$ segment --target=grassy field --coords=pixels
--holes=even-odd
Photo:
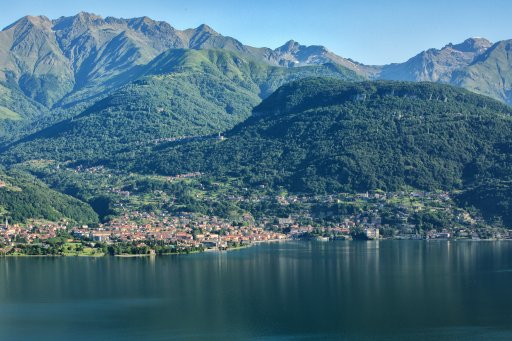
[[[66,256],[80,256],[97,257],[104,256],[104,253],[97,249],[89,247],[85,247],[80,243],[70,242],[63,244],[63,255]]]
[[[7,108],[2,106],[0,106],[0,120],[21,120],[21,116],[18,113],[14,112]]]

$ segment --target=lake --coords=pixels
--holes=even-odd
[[[263,244],[236,251],[170,256],[134,258],[105,257],[101,258],[36,258],[32,257],[0,258],[0,340],[324,340],[335,339],[378,340],[512,340],[512,241],[485,242],[437,241],[311,242],[292,242]]]

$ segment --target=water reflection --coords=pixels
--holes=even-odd
[[[262,245],[238,251],[180,256],[138,258],[0,258],[0,339],[40,338],[54,339],[79,338],[168,339],[174,336],[180,339],[229,339],[299,337],[339,338],[344,337],[369,338],[401,338],[437,339],[481,335],[511,337],[512,300],[509,290],[512,283],[512,244],[508,242],[376,241],[372,242],[294,242]]]

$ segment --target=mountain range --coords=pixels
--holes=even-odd
[[[348,61],[331,53],[322,47],[304,47],[292,41],[277,49],[257,48],[244,45],[235,39],[222,36],[206,25],[201,25],[195,29],[177,30],[165,22],[154,21],[146,17],[130,19],[104,18],[90,13],[79,13],[78,15],[51,20],[43,16],[26,16],[5,28],[0,34],[0,80],[9,84],[16,84],[22,92],[30,98],[48,107],[68,104],[94,96],[139,77],[144,71],[143,66],[163,52],[172,49],[221,49],[235,52],[267,62],[271,65],[291,66],[296,65],[323,64],[327,62],[334,62],[341,65],[354,65]]]
[[[205,24],[194,29],[178,30],[165,22],[155,21],[147,17],[129,19],[107,18],[83,12],[73,16],[51,20],[43,16],[26,16],[0,31],[0,80],[4,86],[20,91],[28,98],[48,108],[65,107],[95,98],[140,77],[146,71],[144,66],[160,54],[170,49],[221,49],[236,52],[243,56],[276,66],[291,67],[332,63],[345,67],[368,79],[379,79],[442,82],[464,87],[476,92],[485,94],[510,103],[510,86],[507,76],[510,72],[509,41],[503,41],[493,44],[482,38],[471,38],[460,44],[449,44],[440,50],[432,49],[422,52],[404,63],[381,66],[369,66],[338,56],[322,46],[304,46],[292,40],[275,49],[250,47],[233,38],[221,35]]]
[[[232,38],[222,36],[206,25],[182,31],[176,30],[167,23],[154,21],[146,17],[130,19],[105,18],[87,13],[80,13],[75,16],[51,20],[42,16],[25,16],[0,32],[0,94],[0,117],[4,118],[0,128],[0,138],[11,140],[80,113],[95,102],[132,81],[156,72],[155,67],[169,66],[173,61],[164,62],[169,50],[183,49],[204,50],[216,49],[236,53],[242,62],[255,62],[277,67],[295,65],[320,65],[328,62],[335,63],[341,69],[354,64],[333,54],[321,47],[304,47],[292,42],[278,49],[258,48],[247,46]],[[283,83],[278,82],[267,89],[256,90],[257,95],[267,95]],[[347,68],[344,73],[353,79],[362,77]],[[296,75],[303,70],[293,70]]]
[[[511,41],[490,42],[483,38],[471,38],[461,43],[424,51],[403,63],[380,66],[365,65],[337,55],[322,46],[305,46],[291,40],[276,49],[252,47],[218,33],[205,24],[193,29],[177,30],[169,24],[145,17],[129,19],[106,18],[85,12],[52,20],[42,16],[26,16],[0,31],[0,159],[7,168],[5,177],[12,183],[11,168],[25,170],[30,163],[61,164],[67,167],[106,166],[117,171],[172,176],[187,172],[207,174],[216,178],[233,177],[250,186],[283,187],[290,191],[314,193],[376,189],[397,190],[405,186],[428,190],[462,191],[461,201],[479,208],[484,201],[472,202],[475,197],[486,198],[485,202],[497,202],[494,192],[502,193],[499,202],[508,207],[510,110],[512,99]],[[73,216],[75,221],[96,221],[90,207],[84,218],[72,209],[75,201],[41,184],[37,189],[43,195],[49,213],[39,212],[39,216],[59,218]],[[29,176],[20,175],[16,187],[34,190]],[[8,192],[1,207],[15,207]],[[59,209],[50,206],[52,195],[62,204]],[[94,205],[96,192],[83,200]],[[512,225],[512,217],[501,217]]]

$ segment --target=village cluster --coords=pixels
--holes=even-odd
[[[44,222],[35,222],[25,225],[11,224],[6,220],[0,229],[0,248],[3,254],[13,253],[23,245],[36,245],[45,248],[53,247],[56,238],[67,236],[67,242],[81,243],[87,246],[103,245],[130,244],[154,253],[150,246],[157,244],[174,247],[174,250],[224,250],[269,241],[281,241],[291,239],[313,239],[325,241],[330,240],[357,239],[375,240],[384,239],[512,239],[512,232],[505,229],[487,227],[464,211],[451,211],[450,198],[446,193],[402,192],[399,193],[365,193],[354,195],[345,194],[309,197],[291,196],[278,196],[274,198],[282,205],[315,203],[330,204],[351,201],[364,205],[365,210],[347,216],[338,223],[330,223],[323,226],[314,223],[304,224],[312,218],[310,213],[302,212],[286,217],[269,217],[257,221],[249,214],[244,215],[242,222],[235,223],[215,216],[209,216],[193,213],[182,213],[175,215],[163,212],[146,212],[135,210],[127,210],[107,223],[96,226],[71,226],[64,221],[56,223]],[[450,214],[454,223],[442,228],[436,226],[424,231],[410,221],[414,212],[424,210],[426,205]],[[383,212],[391,213],[395,222],[391,225],[383,222]],[[242,196],[231,196],[225,200],[237,201],[248,200]],[[333,213],[328,211],[321,214],[327,215]]]

